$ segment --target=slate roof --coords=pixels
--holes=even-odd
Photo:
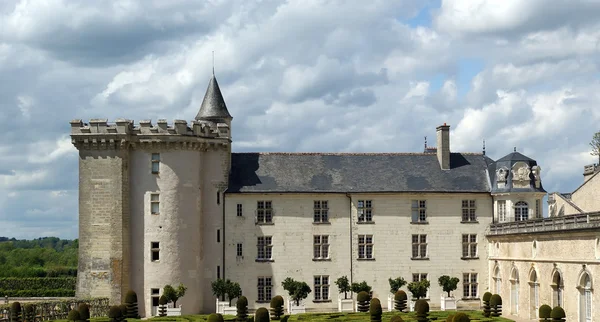
[[[533,174],[530,174],[530,186],[527,188],[514,188],[512,184],[512,176],[511,169],[516,162],[523,162],[529,165],[530,168],[537,165],[536,161],[520,153],[515,151],[501,158],[495,162],[489,165],[489,170],[490,180],[492,187],[491,192],[494,193],[523,192],[545,192],[542,181],[539,188],[536,188],[534,184],[535,180]],[[496,170],[502,167],[506,168],[508,170],[507,181],[503,188],[498,188],[496,177]]]
[[[451,170],[441,170],[436,154],[429,153],[293,153],[232,153],[232,161],[229,185],[226,193],[251,192],[351,192],[357,193],[378,192],[490,192],[487,165],[493,161],[483,154],[451,153]]]
[[[214,75],[211,78],[206,92],[202,103],[199,111],[195,119],[198,120],[202,119],[207,120],[218,120],[226,118],[232,118],[228,111],[217,81]]]

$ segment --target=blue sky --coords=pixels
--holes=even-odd
[[[537,160],[542,169],[542,182],[547,191],[570,192],[582,183],[583,166],[598,161],[587,146],[594,132],[600,131],[599,29],[600,4],[588,1],[555,0],[550,8],[545,1],[438,0],[362,1],[321,0],[291,1],[266,0],[162,1],[123,0],[107,2],[54,0],[40,1],[12,0],[0,2],[0,126],[4,139],[0,144],[0,236],[27,238],[46,236],[77,237],[77,152],[69,141],[69,120],[74,119],[108,118],[192,120],[200,105],[212,70],[212,50],[215,54],[217,76],[234,121],[233,151],[421,152],[424,136],[435,137],[435,127],[445,122],[451,125],[451,150],[457,152],[479,152],[484,138],[489,156],[497,159],[516,149]]]

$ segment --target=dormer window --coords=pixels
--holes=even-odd
[[[516,203],[514,207],[515,211],[515,221],[523,221],[528,220],[528,205],[525,201],[520,201]]]

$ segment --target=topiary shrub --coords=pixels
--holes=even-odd
[[[248,301],[246,297],[244,296],[240,296],[237,301],[236,304],[237,313],[236,316],[236,320],[240,322],[246,322],[246,321],[248,317]]]
[[[22,322],[22,310],[21,306],[19,302],[14,302],[11,304],[10,311],[10,318],[11,322]]]
[[[166,306],[168,302],[167,298],[163,295],[161,295],[159,299],[159,316],[162,317],[166,316]]]
[[[491,316],[493,317],[497,317],[501,316],[502,312],[502,299],[500,295],[498,294],[493,294],[490,299]]]
[[[70,321],[80,321],[80,313],[76,310],[70,310],[68,314],[67,320]]]
[[[90,308],[88,304],[84,303],[80,303],[78,307],[78,309],[80,316],[80,320],[82,321],[89,322],[90,316]]]
[[[427,322],[429,321],[428,317],[429,309],[429,305],[427,301],[422,299],[420,299],[416,301],[415,305],[416,317],[416,321],[421,322]]]
[[[470,318],[464,313],[460,312],[455,314],[452,320],[452,322],[470,322]]]
[[[35,322],[35,309],[33,305],[31,304],[26,304],[24,307],[24,318],[25,322]]]
[[[446,319],[446,322],[453,322],[454,314],[449,314]]]
[[[133,290],[129,290],[126,294],[125,300],[125,304],[127,308],[127,313],[126,318],[139,318],[138,311],[138,303],[137,295]]]
[[[559,306],[557,306],[553,308],[551,312],[551,317],[552,321],[566,321],[566,315],[564,309]]]
[[[110,322],[119,322],[122,316],[122,312],[120,308],[121,307],[114,305],[116,306],[111,306],[108,313],[108,317],[110,318]]]
[[[288,320],[290,316],[291,315],[284,315],[283,317],[282,315],[281,322],[288,322]]]
[[[224,322],[224,319],[222,315],[218,313],[212,313],[208,316],[207,321],[208,322]]]
[[[395,310],[402,312],[404,312],[407,308],[407,295],[403,290],[399,290],[395,293],[394,298],[394,306]]]
[[[118,306],[121,311],[121,315],[118,320],[122,322],[126,320],[128,312],[128,308],[127,308],[126,304],[122,304]]]
[[[552,308],[548,305],[544,305],[546,304],[539,306],[539,315],[540,321],[545,321],[550,319],[551,317]]]
[[[490,317],[491,313],[490,300],[492,296],[492,293],[488,292],[485,292],[482,298],[483,304],[483,313],[484,317]]]
[[[381,322],[382,312],[382,307],[379,299],[378,298],[375,298],[371,299],[369,307],[370,319],[371,322]]]
[[[284,300],[282,296],[276,295],[278,296],[273,297],[270,303],[271,313],[272,319],[275,320],[279,320],[283,314],[284,310],[283,306],[284,304]]]
[[[404,320],[398,315],[394,315],[396,316],[392,316],[390,320],[390,322],[404,322]]]
[[[358,312],[368,312],[369,308],[369,302],[370,298],[369,294],[365,291],[362,291],[357,294],[357,303],[358,309],[357,307]]]
[[[266,308],[262,307],[261,307],[257,309],[254,316],[254,321],[257,322],[268,322],[270,321],[270,317],[269,312]]]

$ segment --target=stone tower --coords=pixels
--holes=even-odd
[[[158,120],[154,126],[149,120],[141,121],[136,126],[132,120],[118,119],[111,125],[106,119],[93,119],[86,123],[81,120],[70,121],[72,142],[79,151],[79,258],[77,297],[109,297],[112,304],[122,303],[127,290],[132,289],[137,293],[140,315],[149,317],[165,284],[176,286],[181,282],[188,288],[186,295],[176,303],[182,306],[182,313],[196,313],[208,310],[210,305],[214,305],[212,298],[204,298],[211,281],[221,274],[223,258],[222,236],[223,218],[223,193],[227,185],[231,159],[231,134],[230,129],[232,118],[227,109],[216,80],[213,74],[198,114],[194,121],[175,120],[171,126],[164,120]]]

